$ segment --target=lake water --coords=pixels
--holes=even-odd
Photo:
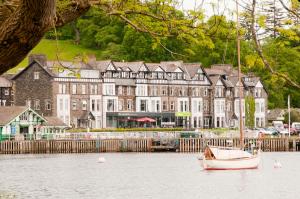
[[[113,199],[192,199],[196,198],[209,199],[294,199],[300,198],[300,153],[263,153],[262,162],[259,169],[255,170],[231,171],[203,171],[197,158],[198,154],[160,153],[107,153],[103,154],[74,154],[42,155],[0,155],[0,199],[9,197],[16,198],[90,198]],[[281,162],[283,168],[277,169],[273,168],[275,159]],[[105,157],[106,162],[102,164],[96,162],[100,156]]]

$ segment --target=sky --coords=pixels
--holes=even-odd
[[[194,9],[195,5],[205,10],[206,15],[210,16],[214,14],[215,13],[219,14],[223,14],[224,13],[227,17],[231,18],[233,17],[231,13],[233,11],[235,11],[235,0],[183,0],[183,9]],[[213,4],[215,5],[215,9],[213,9]],[[219,11],[218,9],[219,7]]]

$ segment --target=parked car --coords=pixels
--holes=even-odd
[[[298,132],[296,133],[300,133],[300,122],[293,122],[292,124],[292,128],[293,128]]]
[[[291,127],[290,127],[290,131],[291,135],[295,135],[298,134],[297,130],[295,128]],[[284,127],[287,132],[289,129],[288,128],[288,124],[284,124]]]
[[[264,134],[271,135],[275,135],[276,136],[280,134],[280,132],[274,127],[267,127],[269,128],[264,128],[264,129],[266,133]]]

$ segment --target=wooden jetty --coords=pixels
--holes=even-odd
[[[20,154],[61,153],[91,153],[114,152],[141,152],[166,151],[174,151],[186,153],[191,152],[195,153],[202,152],[206,145],[229,147],[240,147],[239,139],[217,138],[210,139],[202,138],[190,138],[170,139],[159,142],[150,138],[137,138],[133,139],[108,139],[64,140],[35,140],[13,141],[4,141],[0,142],[0,154]],[[256,147],[261,140],[261,149],[265,152],[269,152],[300,151],[300,138],[266,138],[262,139],[246,139],[244,144],[246,149],[250,149],[252,145]]]

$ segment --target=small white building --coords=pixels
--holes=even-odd
[[[18,136],[26,138],[29,137],[34,138],[34,135],[39,133],[54,132],[63,132],[67,126],[61,121],[57,118],[48,118],[49,120],[40,115],[29,107],[21,106],[10,106],[6,107],[0,107],[0,140],[6,136]]]

